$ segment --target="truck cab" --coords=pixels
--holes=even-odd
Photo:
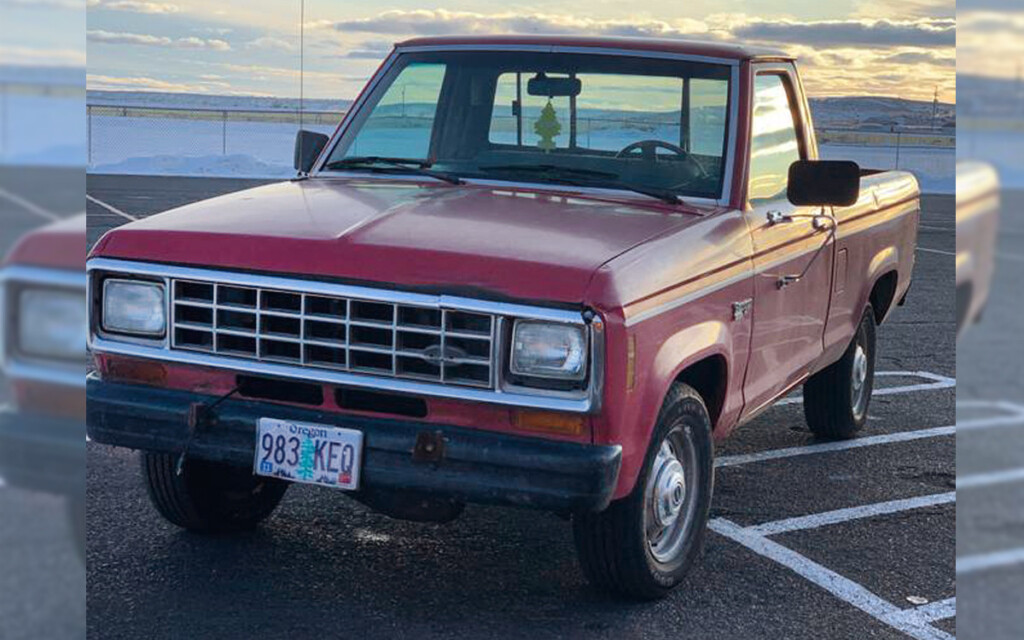
[[[417,39],[397,44],[332,136],[300,131],[295,147],[296,179],[187,206],[115,229],[98,242],[89,259],[90,339],[97,367],[88,384],[89,435],[98,442],[140,449],[153,504],[164,517],[190,530],[250,528],[270,514],[291,482],[334,487],[393,517],[440,521],[455,518],[467,501],[533,507],[570,515],[584,572],[595,585],[633,597],[660,597],[681,580],[699,552],[713,492],[713,444],[802,384],[807,422],[820,437],[852,438],[866,421],[874,373],[875,329],[909,290],[920,206],[917,182],[909,173],[866,171],[849,162],[821,162],[796,62],[784,53],[725,44],[633,39],[500,36]]]

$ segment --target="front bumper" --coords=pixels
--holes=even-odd
[[[80,420],[9,411],[0,412],[0,475],[9,486],[61,494],[78,494],[84,492],[85,480],[85,447],[84,426]]]
[[[420,491],[467,502],[524,506],[560,511],[601,510],[607,506],[615,488],[621,460],[621,447],[560,442],[429,423],[346,415],[247,400],[229,400],[218,405],[189,448],[190,457],[251,468],[255,453],[255,431],[258,418],[267,417],[357,429],[365,433],[361,480],[364,489]],[[87,382],[87,425],[89,437],[96,442],[146,451],[181,453],[188,436],[187,418],[191,404],[209,404],[217,398],[192,392],[107,382],[91,375]],[[440,434],[444,441],[442,458],[428,462],[414,460],[413,452],[417,437],[421,433]]]

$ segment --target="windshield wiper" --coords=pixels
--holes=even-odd
[[[515,165],[485,166],[478,168],[484,172],[527,172],[536,174],[547,182],[559,183],[574,186],[592,187],[625,190],[655,198],[674,205],[682,203],[680,197],[671,190],[634,184],[620,181],[618,174],[602,171],[545,164],[529,165]]]
[[[353,156],[330,162],[326,164],[325,169],[330,170],[359,169],[365,169],[373,171],[392,170],[398,170],[441,180],[456,185],[463,185],[463,180],[456,176],[441,172],[430,170],[431,162],[424,159],[412,159],[376,156]],[[386,167],[381,167],[377,165],[386,165]]]

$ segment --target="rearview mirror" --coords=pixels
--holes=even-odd
[[[572,77],[562,77],[554,78],[546,76],[544,73],[538,73],[536,76],[528,80],[527,87],[528,94],[532,96],[547,97],[574,97],[579,95],[582,87],[581,82],[578,78]]]
[[[851,206],[858,201],[860,190],[860,166],[853,161],[802,160],[793,163],[789,169],[787,192],[788,199],[792,204],[800,206]]]
[[[317,159],[329,140],[328,136],[324,134],[304,130],[300,130],[296,135],[293,164],[295,169],[301,173],[309,173]]]

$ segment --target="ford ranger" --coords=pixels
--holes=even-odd
[[[810,430],[824,438],[851,438],[866,422],[874,375],[876,328],[904,298],[911,281],[919,211],[919,186],[910,173],[861,170],[854,162],[820,161],[809,110],[793,58],[784,53],[732,45],[637,39],[506,36],[423,38],[397,44],[331,137],[300,131],[295,148],[296,179],[199,202],[114,229],[97,243],[87,263],[94,373],[87,382],[89,435],[97,442],[142,450],[143,478],[157,512],[180,527],[199,532],[247,529],[270,515],[292,482],[336,488],[392,517],[434,522],[455,519],[467,502],[548,509],[570,517],[583,573],[595,586],[635,598],[661,597],[681,580],[701,548],[712,498],[714,444],[801,385]]]

